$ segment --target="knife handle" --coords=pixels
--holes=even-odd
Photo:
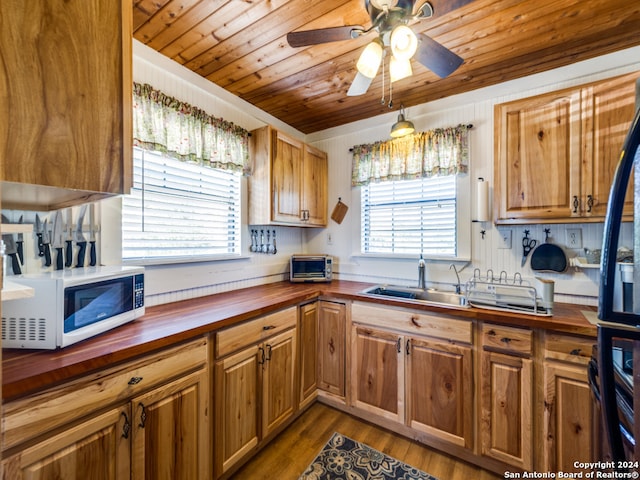
[[[16,241],[16,243],[17,255],[21,265],[24,265],[24,260],[23,245],[23,241]]]
[[[56,248],[56,265],[55,269],[57,270],[61,270],[64,268],[63,263],[63,250],[60,246],[60,248]]]
[[[91,266],[95,266],[96,264],[96,242],[94,241],[90,241],[90,252],[89,256],[90,258],[89,265]]]
[[[45,261],[44,265],[47,267],[51,266],[51,253],[49,244],[43,244],[43,249]]]
[[[71,267],[73,262],[72,241],[67,239],[66,243],[65,258],[65,267]]]
[[[9,254],[10,257],[12,262],[12,270],[14,274],[14,275],[18,275],[22,274],[20,264],[18,260],[17,254],[13,253],[14,254]]]
[[[41,257],[45,255],[43,240],[43,234],[41,233],[37,233],[37,239],[38,255]]]
[[[85,258],[86,246],[86,242],[78,242],[77,244],[79,248],[77,256],[77,259],[76,268],[80,268],[84,267]]]

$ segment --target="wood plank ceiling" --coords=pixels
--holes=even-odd
[[[362,49],[375,37],[374,33],[353,39],[300,48],[290,48],[285,37],[288,32],[347,25],[371,26],[363,0],[133,0],[134,35],[136,39],[304,133],[310,133],[389,112],[388,77],[383,101],[381,73],[377,75],[367,93],[349,98],[346,93],[356,73],[355,65]],[[474,0],[456,9],[459,0],[432,0],[434,16],[411,24],[413,31],[425,33],[463,58],[464,64],[443,80],[416,61],[412,60],[413,76],[393,83],[393,109],[411,106],[558,67],[640,44],[640,1],[633,0]]]

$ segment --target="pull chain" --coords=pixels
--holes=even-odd
[[[383,51],[382,60],[382,93],[380,103],[381,101],[381,105],[385,105],[385,98],[384,93],[385,95],[385,63],[384,58],[385,56]]]
[[[393,102],[392,97],[393,96],[392,83],[393,82],[389,81],[389,101],[388,106],[390,110],[393,106]]]

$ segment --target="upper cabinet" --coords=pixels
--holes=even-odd
[[[132,11],[131,0],[35,0],[28,2],[20,0],[3,0],[0,4],[0,55],[3,67],[0,71],[0,113],[6,121],[0,122],[0,160],[2,164],[2,204],[4,208],[54,209],[129,191],[132,179],[131,111],[132,105]]]
[[[635,82],[640,73],[636,72],[608,80],[497,105],[495,109],[495,184],[494,207],[496,223],[539,223],[600,222],[604,220],[610,187],[623,143],[635,112]],[[630,191],[624,215],[632,216],[632,199]]]
[[[249,182],[249,224],[258,225],[277,225],[323,227],[327,225],[327,200],[328,162],[326,153],[272,128],[268,126],[252,131],[251,150],[253,169]]]

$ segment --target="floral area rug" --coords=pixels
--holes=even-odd
[[[359,442],[353,440],[338,433],[334,433],[321,452],[307,468],[298,480],[438,480],[432,476]]]

